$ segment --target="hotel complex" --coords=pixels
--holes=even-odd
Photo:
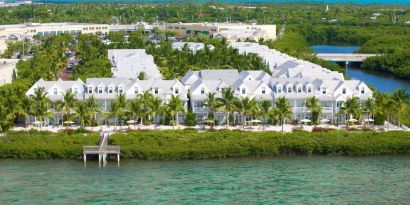
[[[235,69],[221,70],[210,70],[190,71],[179,80],[164,80],[157,76],[151,76],[146,80],[138,80],[133,69],[129,75],[125,74],[112,78],[88,78],[85,83],[80,80],[74,81],[45,81],[41,79],[37,82],[27,91],[26,95],[32,95],[37,88],[44,87],[49,98],[54,102],[63,100],[62,94],[70,90],[81,100],[85,100],[92,96],[98,100],[103,110],[108,111],[109,104],[120,94],[124,94],[127,99],[133,99],[142,92],[147,91],[160,98],[166,104],[172,95],[177,96],[184,102],[185,109],[191,107],[197,118],[197,123],[203,123],[208,117],[209,111],[205,104],[208,93],[215,93],[216,97],[220,97],[223,89],[229,87],[234,89],[236,97],[241,98],[245,97],[254,98],[257,102],[266,101],[273,102],[279,97],[285,97],[292,107],[293,117],[293,122],[300,122],[304,119],[311,119],[311,113],[306,106],[306,98],[315,96],[319,99],[323,109],[320,119],[326,119],[333,123],[344,123],[347,116],[338,114],[343,103],[348,97],[357,96],[363,102],[372,97],[372,92],[366,84],[358,80],[344,80],[343,74],[329,70],[308,62],[299,60],[279,52],[254,43],[231,43],[231,46],[236,48],[242,53],[256,53],[262,57],[271,69],[271,74],[261,71],[239,71]],[[215,117],[216,124],[223,124],[227,120],[224,112],[216,112]],[[121,59],[130,64],[135,63],[123,58],[115,58],[117,65],[122,64]],[[234,112],[234,120],[239,123],[243,120]],[[180,114],[178,118],[179,123],[183,122],[184,115]],[[132,54],[127,57],[132,57],[135,50],[124,50]],[[59,121],[59,115],[56,110],[55,121]],[[151,67],[152,72],[157,73],[156,67]],[[132,61],[139,61],[137,57]],[[141,57],[141,63],[145,57]]]

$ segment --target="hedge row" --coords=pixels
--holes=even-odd
[[[317,133],[297,132],[290,133],[266,132],[257,133],[233,131],[200,132],[189,130],[181,130],[179,131],[138,131],[114,134],[110,139],[110,144],[121,146],[121,157],[126,158],[134,158],[150,160],[204,159],[238,157],[284,155],[309,155],[313,154],[334,155],[368,155],[391,154],[410,154],[410,132],[357,132],[335,131]],[[74,159],[82,157],[82,145],[98,145],[99,133],[81,133],[73,134],[38,132],[10,132],[5,136],[0,138],[0,157],[23,158],[59,158]]]

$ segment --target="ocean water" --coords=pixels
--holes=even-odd
[[[250,0],[251,2],[304,2],[337,3],[346,3],[367,4],[410,4],[410,0],[363,0],[359,1],[355,0]],[[206,2],[210,0],[35,0],[32,2],[41,3],[48,3],[46,2],[55,3],[80,3],[91,2],[112,3],[119,3],[142,2]],[[248,0],[218,0],[217,2],[242,3],[247,3],[250,1]]]
[[[140,161],[136,160],[122,161],[119,168],[116,162],[109,161],[105,168],[99,168],[96,161],[88,161],[86,168],[81,161],[55,160],[0,160],[0,204],[15,205],[24,204],[410,204],[410,156],[345,157],[335,157],[315,156],[313,157],[288,157],[212,160],[186,161]]]

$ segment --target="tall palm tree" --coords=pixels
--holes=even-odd
[[[395,107],[396,103],[391,95],[391,94],[380,93],[376,93],[375,98],[376,107],[375,112],[378,116],[379,115],[387,117],[388,124],[388,128],[389,128],[390,122],[391,117],[393,113],[397,110]]]
[[[370,120],[370,116],[373,114],[374,114],[376,108],[376,104],[374,99],[373,98],[369,98],[369,99],[365,101],[364,106],[363,104],[362,109],[366,114],[367,112],[367,121],[369,124]]]
[[[272,105],[271,101],[270,101],[264,100],[266,101],[262,101],[259,105],[259,114],[263,119],[264,123],[263,121],[263,130],[265,129],[265,125],[268,118],[271,113],[272,109]]]
[[[227,128],[229,128],[229,123],[230,113],[234,110],[235,106],[235,101],[236,103],[237,99],[234,95],[234,90],[230,87],[229,87],[222,90],[222,97],[217,99],[219,103],[224,109],[226,113],[227,121]]]
[[[114,119],[114,124],[115,128],[116,128],[119,108],[118,102],[116,101],[114,101],[110,103],[108,111],[109,111],[108,113],[108,117]]]
[[[142,116],[141,123],[142,125],[143,121],[142,121],[145,117],[145,121],[147,124],[148,116],[149,118],[150,109],[149,105],[154,97],[154,95],[149,91],[147,90],[143,92],[138,96],[140,99],[142,104],[142,108],[145,112],[146,113]]]
[[[410,100],[410,96],[404,89],[400,88],[393,93],[393,100],[394,100],[396,105],[395,107],[397,110],[397,118],[398,124],[400,127],[400,113],[405,111],[406,107]]]
[[[318,124],[319,120],[319,117],[322,112],[322,108],[323,109],[320,103],[319,99],[314,96],[306,99],[306,107],[311,111],[312,115],[312,123],[314,124]]]
[[[286,98],[284,97],[280,97],[275,100],[275,112],[278,117],[279,117],[283,133],[284,127],[285,119],[290,119],[292,114],[292,109],[290,104]]]
[[[157,116],[162,112],[164,108],[162,102],[160,98],[156,97],[154,97],[151,101],[149,105],[151,114],[154,124],[155,129],[157,128],[157,124],[155,120],[156,120]]]
[[[32,99],[29,97],[25,95],[24,96],[21,100],[19,104],[19,113],[24,116],[24,127],[27,127],[27,118],[33,113],[32,104]]]
[[[212,92],[209,92],[207,95],[207,99],[205,100],[204,105],[208,107],[208,120],[214,120],[215,110],[216,112],[217,108],[221,106],[218,102],[217,97],[216,99],[216,94]]]
[[[359,98],[354,96],[355,97],[350,97],[346,99],[346,100],[341,107],[340,110],[347,115],[349,119],[355,117],[360,118],[360,113],[361,109],[360,100]],[[347,128],[349,128],[349,122],[347,122]]]
[[[176,116],[180,113],[185,111],[183,104],[179,97],[172,95],[167,105],[168,109],[169,115],[172,116],[173,122],[172,121],[173,129],[174,129],[175,124],[177,124]]]
[[[71,90],[69,90],[65,93],[63,93],[63,100],[58,102],[57,103],[57,107],[60,111],[62,116],[62,125],[64,125],[64,116],[67,115],[68,119],[72,117],[71,115],[73,114],[75,105],[76,105],[77,101],[74,94]]]
[[[255,110],[257,105],[255,99],[253,98],[251,99],[247,96],[243,98],[237,101],[236,101],[235,105],[239,112],[242,116],[242,125],[245,126],[246,120],[246,116],[252,114],[252,111]]]
[[[120,121],[120,126],[122,126],[122,119],[126,116],[127,108],[127,100],[124,94],[120,93],[115,100],[117,108],[117,115]]]
[[[144,111],[142,107],[142,102],[139,97],[136,98],[128,101],[128,115],[137,122],[139,117],[141,120],[141,125],[142,123],[142,116],[144,113]]]
[[[91,95],[86,102],[86,105],[88,110],[91,114],[93,117],[93,123],[98,124],[96,119],[97,117],[97,113],[101,113],[101,108],[99,104],[95,99],[93,95]]]
[[[34,115],[36,119],[34,120],[42,121],[47,117],[51,116],[52,114],[53,113],[49,112],[49,108],[51,104],[51,102],[47,97],[47,93],[43,87],[35,89],[34,94],[29,97],[32,99],[33,104],[33,115]]]
[[[74,109],[75,111],[74,117],[80,122],[80,126],[83,127],[92,119],[92,114],[93,113],[89,112],[86,102],[80,101],[80,103],[79,101]]]

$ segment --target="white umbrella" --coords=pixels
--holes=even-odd
[[[367,122],[374,122],[374,119],[365,119],[362,121]]]
[[[301,122],[306,123],[308,123],[312,121],[308,119],[307,119],[302,119]]]
[[[255,119],[248,122],[255,123],[260,123],[262,121]]]
[[[43,121],[35,121],[32,123],[38,125],[43,123]]]
[[[64,124],[73,124],[75,122],[71,121],[65,121]]]
[[[328,119],[321,119],[320,122],[323,123],[327,123],[331,121]]]
[[[128,124],[132,124],[136,122],[133,120],[129,120],[125,122]]]
[[[351,122],[357,122],[358,120],[352,118],[347,121]]]

